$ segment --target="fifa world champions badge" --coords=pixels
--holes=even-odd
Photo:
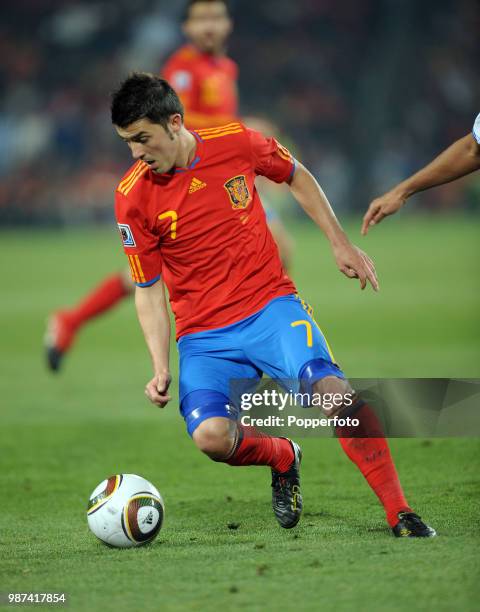
[[[120,224],[119,222],[118,226],[123,243],[124,247],[135,247],[136,243],[131,229],[128,224]]]
[[[224,185],[225,188],[229,196],[233,209],[244,209],[248,206],[252,199],[252,197],[249,191],[245,175],[238,175],[228,180]]]

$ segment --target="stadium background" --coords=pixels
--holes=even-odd
[[[370,198],[382,192],[432,157],[436,153],[471,128],[480,96],[479,85],[478,4],[472,0],[421,1],[370,0],[334,2],[330,0],[269,0],[232,2],[235,26],[228,51],[240,65],[240,99],[243,114],[270,116],[297,146],[302,158],[313,170],[340,211],[362,211]],[[4,0],[0,36],[1,65],[0,154],[0,221],[4,224],[67,224],[87,220],[111,219],[111,190],[128,161],[127,152],[110,127],[108,94],[131,68],[158,72],[164,59],[182,41],[178,23],[183,11],[183,2],[145,1],[101,2]],[[445,209],[478,206],[478,179],[469,180],[419,198],[424,206]]]
[[[108,94],[130,69],[159,70],[163,60],[182,40],[178,25],[183,2],[103,2],[3,0],[0,11],[0,225],[2,286],[0,483],[5,494],[0,521],[0,590],[67,590],[73,609],[128,609],[142,601],[144,610],[213,609],[349,609],[474,609],[479,594],[476,574],[479,446],[477,438],[391,441],[408,496],[441,535],[435,542],[397,543],[386,532],[380,507],[332,440],[304,440],[306,516],[296,533],[279,532],[270,515],[267,475],[259,469],[237,471],[207,461],[192,449],[176,410],[176,401],[160,416],[141,396],[151,369],[130,301],[84,330],[58,379],[45,370],[41,345],[45,319],[53,308],[76,301],[94,283],[125,264],[113,221],[111,192],[130,161],[124,145],[116,140],[109,121]],[[243,114],[267,116],[277,122],[299,156],[316,174],[353,239],[372,255],[377,263],[382,291],[362,293],[335,270],[325,241],[290,201],[280,196],[277,204],[297,243],[292,270],[302,294],[310,301],[343,367],[352,376],[479,377],[478,213],[480,186],[479,173],[414,198],[403,213],[382,223],[365,239],[359,239],[359,218],[371,199],[427,161],[448,144],[470,131],[480,107],[479,54],[480,8],[475,1],[315,0],[233,1],[235,27],[228,53],[240,64],[240,100]],[[154,482],[166,497],[167,522],[156,546],[122,553],[104,549],[88,534],[83,510],[88,494],[102,478],[119,471],[140,473]]]

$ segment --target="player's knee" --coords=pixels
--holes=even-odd
[[[235,428],[234,422],[226,418],[218,417],[216,418],[210,418],[200,423],[193,433],[192,437],[197,448],[214,460],[222,460],[230,454],[234,442]]]
[[[312,390],[314,394],[321,396],[321,409],[325,416],[329,417],[341,414],[345,409],[352,405],[352,400],[354,393],[348,381],[333,375],[329,375],[313,383]]]

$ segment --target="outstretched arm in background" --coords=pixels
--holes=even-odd
[[[382,196],[372,201],[364,217],[361,232],[363,236],[367,234],[369,227],[379,223],[383,218],[396,212],[405,204],[407,199],[414,194],[454,180],[466,175],[480,168],[480,145],[471,133],[451,145],[429,164]]]

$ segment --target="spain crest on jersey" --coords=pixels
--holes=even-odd
[[[225,188],[229,196],[233,209],[244,209],[248,206],[252,199],[248,187],[246,179],[244,175],[238,175],[228,180],[224,185]]]

